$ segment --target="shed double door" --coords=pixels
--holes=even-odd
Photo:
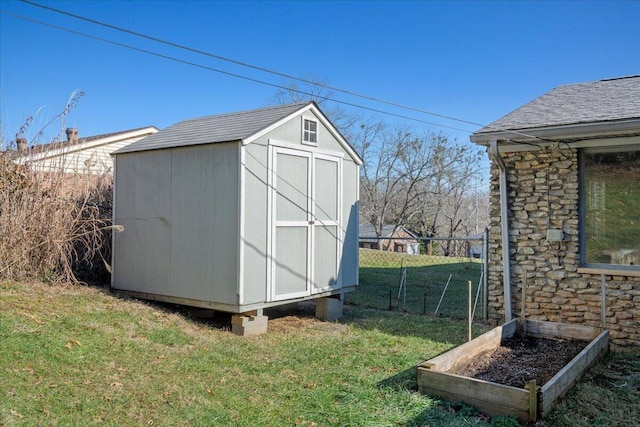
[[[341,158],[320,153],[294,150],[281,147],[272,147],[271,211],[272,215],[271,250],[271,286],[270,299],[274,301],[301,297],[340,288],[339,267],[341,244],[344,238],[340,225],[341,175]]]

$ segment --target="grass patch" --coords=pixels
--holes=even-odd
[[[14,283],[0,284],[0,341],[0,425],[156,425],[285,426],[294,425],[351,426],[424,425],[433,420],[443,420],[448,425],[486,425],[484,417],[474,417],[471,423],[439,407],[436,400],[415,393],[415,365],[460,343],[464,336],[464,328],[451,320],[377,311],[355,306],[347,307],[343,324],[321,322],[301,312],[270,319],[270,333],[257,337],[237,337],[227,330],[188,316],[182,311],[167,306],[117,298],[99,289],[88,287]]]
[[[342,323],[319,322],[312,317],[313,306],[272,316],[268,334],[256,337],[237,337],[227,330],[228,319],[198,320],[177,307],[117,298],[99,288],[19,283],[0,283],[0,425],[170,425],[193,426],[475,426],[508,425],[504,419],[489,420],[468,405],[446,404],[416,392],[416,365],[463,342],[467,333],[463,322],[445,318],[376,310],[358,305],[347,305]],[[626,374],[624,380],[613,379],[612,395],[597,396],[598,403],[610,410],[609,425],[632,425],[637,418],[637,389],[617,387],[631,376]],[[549,425],[593,425],[580,409],[587,395],[577,392],[569,395],[554,414],[555,420],[570,419],[578,423]],[[638,374],[638,352],[627,358],[624,366]],[[604,385],[610,369],[606,363],[593,383]],[[613,367],[619,359],[607,361]]]
[[[562,403],[551,414],[548,420],[548,425],[559,426],[637,426],[640,421],[640,349],[634,348],[618,348],[608,353],[602,361],[586,373],[584,377],[568,394]]]

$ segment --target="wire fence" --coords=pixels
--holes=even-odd
[[[359,287],[355,292],[347,295],[347,301],[367,307],[457,318],[468,318],[470,301],[474,320],[486,320],[487,306],[487,232],[463,238],[415,238],[411,237],[391,238],[382,238],[360,237]],[[471,281],[471,292],[468,290]]]

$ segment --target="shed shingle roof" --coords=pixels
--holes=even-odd
[[[181,121],[157,133],[118,150],[113,154],[160,149],[182,146],[187,146],[214,143],[237,141],[247,138],[276,123],[280,120],[311,104],[311,102],[305,102],[238,112],[208,116]]]
[[[523,131],[530,129],[546,128],[560,126],[613,122],[640,118],[640,76],[629,76],[584,83],[564,85],[550,91],[477,131],[474,135],[497,133],[507,130],[516,130]]]

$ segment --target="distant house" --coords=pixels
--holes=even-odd
[[[388,225],[383,225],[380,238],[378,237],[373,226],[369,224],[360,224],[359,229],[359,247],[366,249],[386,250],[396,252],[411,254],[420,254],[419,243],[416,235],[412,233],[402,226]]]
[[[483,241],[485,234],[483,233],[478,233],[467,236],[466,256],[469,258],[484,258],[483,253],[484,255],[484,241]]]
[[[526,314],[533,319],[601,325],[603,321],[614,343],[640,345],[640,75],[557,87],[474,133],[470,140],[486,147],[492,160],[491,181],[491,223],[489,239],[489,316],[496,321],[510,320],[512,311],[521,308],[523,284],[527,275],[526,298]],[[606,289],[603,307],[601,286],[604,280]]]
[[[20,138],[16,140],[17,150],[14,154],[14,159],[16,163],[28,165],[32,170],[43,172],[56,172],[75,173],[95,175],[113,174],[113,162],[110,154],[115,151],[143,138],[158,132],[157,128],[152,126],[80,138],[77,129],[69,127],[66,131],[67,140],[28,147],[25,139]]]

